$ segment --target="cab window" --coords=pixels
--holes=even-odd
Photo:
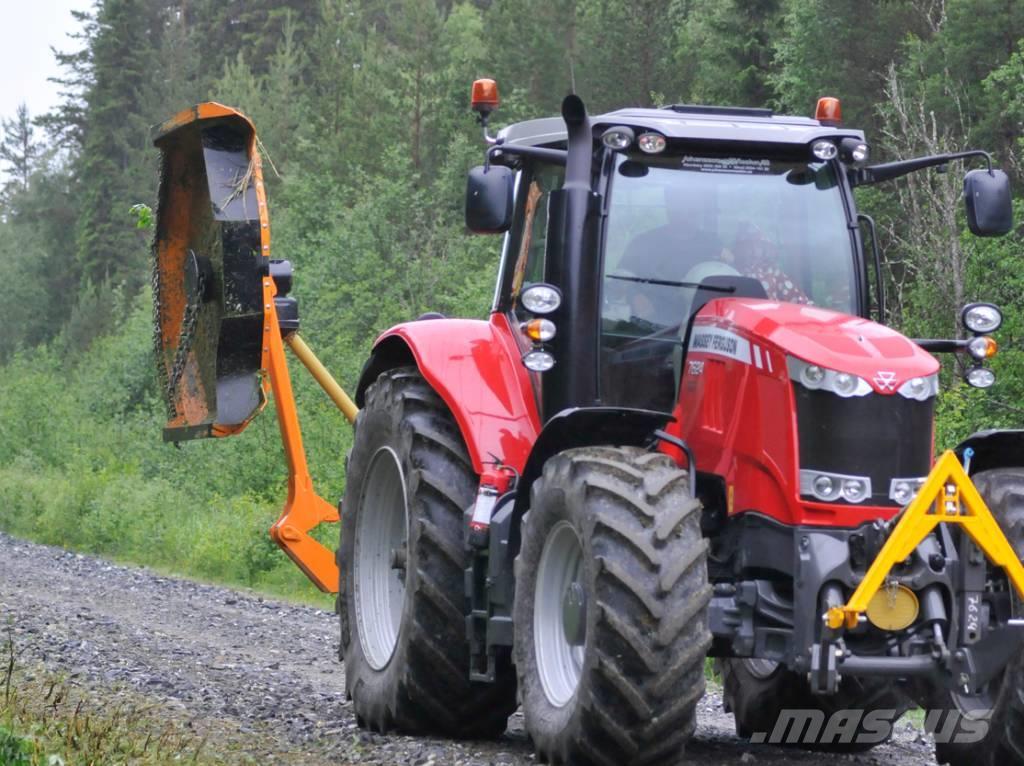
[[[524,195],[522,233],[517,246],[511,289],[512,308],[518,318],[527,319],[527,312],[519,307],[518,298],[524,285],[544,281],[545,267],[545,254],[547,242],[548,202],[552,191],[561,187],[564,174],[564,168],[550,165],[539,165],[534,167],[524,181],[523,188]]]

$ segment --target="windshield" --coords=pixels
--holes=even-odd
[[[670,409],[675,399],[682,357],[682,344],[698,284],[709,277],[745,276],[757,281],[749,286],[771,300],[818,305],[851,314],[856,314],[855,262],[841,193],[833,167],[827,163],[729,156],[680,155],[620,159],[612,179],[605,243],[602,322],[602,398],[610,404]],[[638,375],[648,382],[637,387]]]

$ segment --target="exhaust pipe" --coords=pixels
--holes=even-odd
[[[551,194],[549,205],[549,233],[545,281],[560,285],[563,295],[562,304],[553,317],[560,330],[552,344],[552,351],[557,363],[566,360],[544,386],[544,419],[568,407],[592,406],[598,403],[598,323],[600,287],[600,266],[596,248],[597,195],[591,190],[594,147],[592,127],[583,101],[578,95],[570,94],[562,102],[562,116],[567,128],[568,146],[565,177],[562,187]]]

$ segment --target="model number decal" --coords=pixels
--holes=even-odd
[[[751,354],[750,345],[747,340],[732,332],[718,328],[710,327],[695,328],[691,336],[690,350],[728,357],[747,364],[751,364]]]
[[[967,598],[967,610],[966,621],[968,632],[974,635],[978,634],[980,630],[981,597],[976,594],[970,594]]]

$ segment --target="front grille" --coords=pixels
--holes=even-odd
[[[888,497],[892,478],[924,477],[929,473],[932,455],[932,433],[934,413],[934,398],[924,402],[909,399],[898,394],[886,396],[874,393],[859,397],[844,398],[828,391],[808,389],[795,383],[793,387],[797,406],[800,468],[824,471],[836,474],[871,477],[872,496],[862,504],[891,506],[897,504]]]

